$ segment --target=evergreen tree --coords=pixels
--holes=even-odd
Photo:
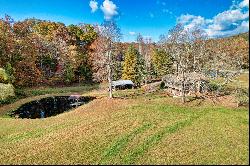
[[[167,74],[171,73],[172,67],[173,62],[172,59],[168,53],[162,49],[156,49],[153,51],[153,55],[152,60],[153,64],[156,74],[157,77],[166,75]]]
[[[144,64],[145,64],[143,59],[141,55],[139,54],[138,50],[135,49],[134,46],[131,45],[127,50],[127,51],[125,55],[125,59],[123,67],[123,71],[122,78],[124,79],[131,80],[138,86],[140,86],[143,79],[145,75]]]
[[[8,62],[7,63],[5,67],[5,70],[8,76],[8,82],[12,84],[13,82],[14,84],[15,79],[14,75],[15,71],[11,64]]]
[[[65,71],[64,75],[65,73],[65,78],[64,78],[66,83],[69,84],[74,80],[74,73],[73,69],[70,65],[66,65]]]

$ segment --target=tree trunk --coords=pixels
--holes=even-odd
[[[179,66],[177,62],[176,64],[176,69],[177,77],[179,74]]]
[[[182,78],[183,76],[182,83],[182,102],[185,103],[185,78],[184,71],[182,71]]]
[[[113,98],[112,89],[112,78],[111,63],[111,51],[106,52],[108,53],[108,62],[109,60],[108,65],[108,75],[109,89],[109,98]]]

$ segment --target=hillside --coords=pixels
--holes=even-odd
[[[0,132],[0,164],[205,164],[248,164],[249,124],[248,108],[232,108],[221,105],[213,106],[212,102],[204,102],[200,101],[189,103],[185,105],[179,104],[178,99],[168,97],[163,94],[159,93],[144,95],[137,91],[115,92],[116,99],[110,100],[105,97],[100,97],[106,92],[95,91],[87,94],[91,95],[99,95],[99,98],[70,112],[67,112],[57,116],[44,119],[20,119],[0,118],[0,122],[2,126]],[[124,95],[130,93],[130,98]]]
[[[245,32],[247,33],[243,33],[236,35],[230,37],[238,38],[236,37],[241,37],[248,41],[249,41],[249,32]]]

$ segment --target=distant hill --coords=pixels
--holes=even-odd
[[[226,38],[234,38],[241,37],[245,39],[247,41],[249,41],[249,32],[244,32],[246,33],[241,33],[237,35],[234,35]]]

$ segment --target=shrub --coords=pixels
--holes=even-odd
[[[248,105],[249,103],[249,93],[248,89],[238,88],[235,92],[235,94],[234,94],[236,98],[237,102],[238,107],[239,106],[244,105]]]
[[[229,95],[233,92],[232,91],[227,85],[221,85],[217,83],[213,82],[211,82],[208,84],[208,88],[210,92],[215,92],[216,94]]]
[[[219,90],[219,85],[215,83],[211,82],[208,84],[209,91],[210,90],[211,91],[215,91]]]
[[[8,83],[8,76],[6,72],[3,68],[0,68],[0,83]]]
[[[6,84],[0,83],[0,100],[4,100],[11,96],[15,96],[14,88],[13,85],[9,84]]]
[[[67,65],[65,69],[65,78],[64,79],[67,84],[71,83],[74,79],[74,73],[73,68],[69,65]]]
[[[7,65],[5,67],[6,74],[8,75],[8,83],[9,83],[13,84],[15,80],[14,73],[15,72],[14,69],[10,63],[7,63]]]

